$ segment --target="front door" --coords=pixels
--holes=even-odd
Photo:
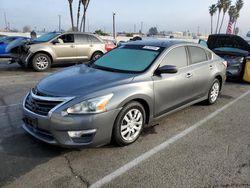
[[[192,97],[193,81],[193,75],[192,68],[188,67],[187,56],[187,52],[185,47],[178,47],[171,50],[165,57],[159,66],[170,65],[174,65],[178,67],[178,72],[174,74],[162,74],[158,77],[157,75],[153,76],[154,83],[155,113],[155,117],[159,116],[181,106],[191,101]]]
[[[52,48],[56,56],[56,60],[68,61],[75,60],[77,55],[77,52],[74,39],[74,35],[72,34],[66,34],[58,37],[57,41],[59,42],[52,44]]]

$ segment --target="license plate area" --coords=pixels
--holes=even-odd
[[[34,129],[37,129],[38,125],[38,119],[37,118],[33,118],[28,116],[25,116],[23,119],[24,123],[25,123]]]

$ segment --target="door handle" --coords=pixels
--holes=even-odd
[[[209,67],[210,70],[213,70],[214,68],[213,64],[212,66],[211,64]]]
[[[93,47],[92,43],[90,46],[91,47]]]
[[[75,45],[70,45],[71,48],[75,48]]]
[[[190,78],[194,75],[191,73],[187,73],[186,76],[186,78]]]

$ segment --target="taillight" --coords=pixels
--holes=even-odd
[[[222,63],[226,68],[228,63],[227,62],[227,61],[223,61]]]

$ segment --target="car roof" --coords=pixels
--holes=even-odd
[[[181,44],[193,44],[195,43],[185,41],[177,40],[171,40],[155,39],[152,39],[148,40],[141,40],[129,42],[124,44],[125,45],[130,45],[147,46],[152,46],[164,48],[168,48],[174,45]]]

